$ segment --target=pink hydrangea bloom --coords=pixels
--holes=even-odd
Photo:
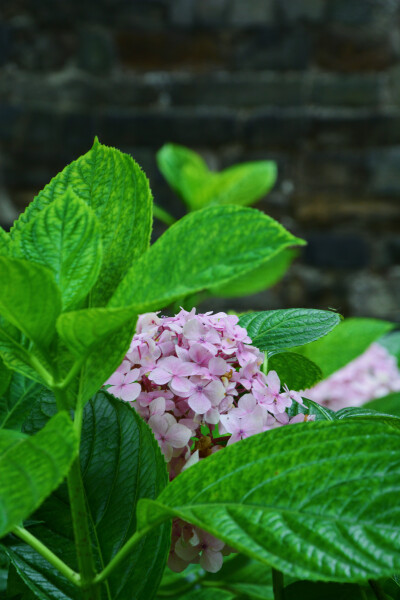
[[[238,325],[238,317],[221,313],[196,314],[195,308],[189,312],[182,309],[175,317],[160,317],[155,312],[139,316],[135,337],[122,364],[106,383],[112,386],[107,390],[117,397],[130,402],[151,427],[167,462],[171,479],[193,464],[226,446],[252,435],[286,424],[305,421],[304,415],[299,415],[290,421],[285,409],[291,406],[293,400],[302,403],[301,396],[285,387],[283,393],[277,372],[272,371],[265,375],[261,369],[265,356],[251,342],[246,330]],[[183,570],[189,563],[198,562],[207,571],[216,572],[222,567],[222,554],[231,551],[221,541],[183,521],[176,520],[173,525],[172,545],[168,564],[175,571]]]
[[[373,343],[364,353],[333,374],[310,389],[302,392],[302,395],[334,410],[338,410],[350,406],[360,406],[369,401],[400,390],[400,374],[395,357],[391,356],[386,349],[377,343]]]

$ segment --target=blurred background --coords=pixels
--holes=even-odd
[[[400,0],[18,0],[1,0],[0,16],[0,224],[7,229],[41,187],[69,162],[90,148],[94,137],[133,155],[148,175],[156,202],[178,218],[185,213],[183,205],[167,184],[157,167],[155,152],[168,141],[183,144],[200,153],[212,169],[220,170],[241,161],[271,159],[278,164],[278,180],[272,191],[256,205],[309,243],[279,285],[248,298],[209,300],[203,309],[264,309],[293,306],[336,309],[345,315],[371,316],[400,321]],[[155,221],[154,238],[166,227]]]

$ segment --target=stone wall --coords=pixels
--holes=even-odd
[[[155,152],[167,140],[185,144],[202,153],[211,167],[219,169],[244,160],[271,158],[278,162],[279,180],[273,192],[258,205],[310,243],[283,282],[273,290],[251,298],[250,305],[257,309],[285,306],[333,307],[345,314],[367,315],[400,320],[400,0],[67,0],[3,0],[0,6],[0,223],[7,227],[15,215],[60,168],[89,148],[96,133],[102,141],[131,153],[149,175],[156,201],[179,217],[183,207],[166,186],[155,164]],[[228,304],[238,309],[249,304],[238,300]],[[212,305],[227,308],[227,302]]]

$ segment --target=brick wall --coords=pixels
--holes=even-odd
[[[0,5],[0,221],[5,227],[43,185],[68,162],[89,148],[96,133],[102,141],[131,153],[149,175],[156,201],[179,217],[183,209],[164,182],[155,165],[154,152],[167,140],[185,144],[201,152],[212,167],[220,169],[238,161],[272,158],[279,164],[279,180],[275,190],[258,205],[310,243],[281,285],[250,300],[255,309],[283,306],[335,307],[345,314],[367,315],[400,320],[400,0],[100,0],[92,1],[4,0]],[[228,304],[238,309],[250,303],[237,300]],[[213,307],[228,307],[224,301],[213,303]]]

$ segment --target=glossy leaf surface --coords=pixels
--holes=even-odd
[[[322,373],[318,366],[308,359],[296,353],[290,352],[283,352],[272,356],[268,362],[268,369],[277,372],[282,384],[286,384],[290,390],[304,390],[310,388],[322,379]]]
[[[400,567],[400,512],[398,502],[400,483],[400,432],[378,421],[373,423],[348,421],[321,423],[306,423],[285,427],[248,438],[226,448],[187,470],[171,483],[155,502],[141,501],[138,507],[138,519],[141,527],[158,523],[175,515],[205,529],[240,551],[284,572],[302,579],[356,582],[388,575]]]

